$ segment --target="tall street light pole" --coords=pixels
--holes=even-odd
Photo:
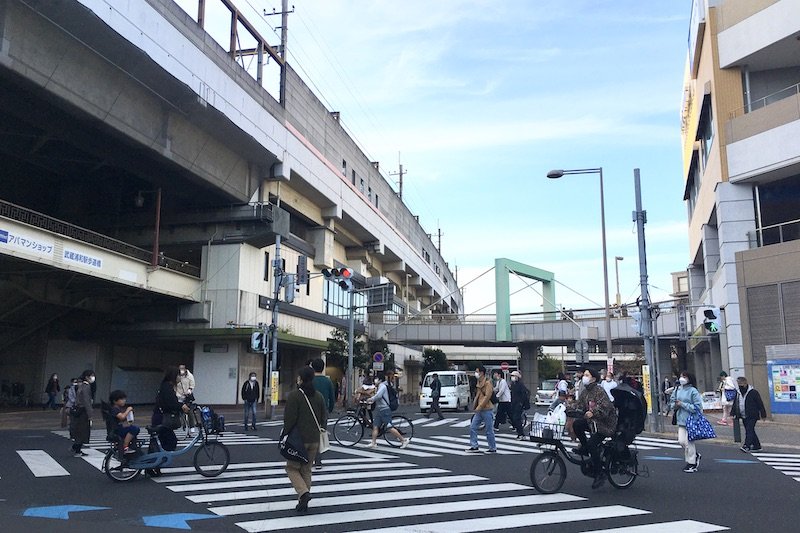
[[[616,304],[618,311],[621,306],[620,284],[619,279],[619,261],[623,261],[625,257],[617,256],[615,258],[616,283]]]
[[[585,174],[598,174],[600,179],[600,197],[601,219],[602,247],[603,263],[604,285],[605,309],[607,368],[613,370],[613,352],[611,336],[611,320],[609,298],[609,281],[607,263],[606,229],[605,222],[604,194],[603,171],[602,167],[596,168],[563,170],[552,170],[546,174],[549,179],[557,179],[566,175]]]

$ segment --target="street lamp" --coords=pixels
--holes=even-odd
[[[609,366],[613,365],[613,353],[611,335],[611,326],[609,296],[609,287],[607,263],[606,232],[605,223],[603,169],[601,168],[574,169],[568,170],[552,170],[547,173],[547,177],[551,179],[557,179],[566,175],[587,174],[598,174],[600,179],[600,199],[601,221],[602,247],[604,282],[605,312],[606,336],[606,349]]]
[[[619,284],[619,261],[623,261],[625,257],[617,256],[615,258],[616,283],[616,305],[618,309],[621,307],[620,282]]]

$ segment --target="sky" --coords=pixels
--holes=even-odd
[[[574,175],[551,181],[545,177],[551,168],[604,168],[610,300],[615,302],[615,256],[625,257],[619,264],[621,301],[635,302],[639,281],[637,239],[632,217],[634,205],[633,168],[641,168],[643,201],[648,217],[646,232],[652,299],[669,299],[672,272],[684,270],[689,263],[680,142],[680,109],[691,4],[690,0],[649,2],[629,0],[402,0],[293,0],[294,11],[289,17],[288,60],[332,111],[340,111],[341,120],[371,160],[380,161],[383,172],[397,172],[398,154],[407,172],[403,198],[429,234],[442,230],[442,253],[462,286],[494,265],[494,258],[505,257],[556,273],[556,304],[576,309],[603,305],[603,287],[599,186],[597,175]],[[280,17],[262,15],[280,7],[280,0],[234,0],[242,12],[275,45]],[[494,313],[494,275],[487,275],[464,288],[466,312]],[[512,275],[511,283],[513,312],[541,312],[542,298]],[[228,39],[225,11],[212,11],[207,20],[218,21],[220,40]],[[196,0],[177,0],[182,7],[196,10]]]

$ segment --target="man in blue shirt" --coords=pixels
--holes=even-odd
[[[313,381],[313,385],[315,390],[320,392],[325,400],[326,412],[326,417],[333,412],[335,404],[335,393],[333,384],[328,376],[324,375],[325,363],[321,358],[316,358],[311,362],[311,366],[314,370],[315,374]],[[314,469],[318,471],[322,469],[321,454],[317,453],[315,458]]]

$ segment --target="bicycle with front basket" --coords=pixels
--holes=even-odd
[[[340,445],[351,448],[361,441],[367,428],[372,429],[373,425],[372,416],[367,402],[360,402],[355,409],[350,409],[333,424],[333,436]],[[400,447],[404,439],[412,440],[414,431],[413,424],[407,417],[400,415],[392,415],[391,424],[402,436],[399,440],[386,430],[389,425],[385,425],[380,428],[379,436],[383,436],[387,443],[393,447]]]
[[[182,448],[174,451],[164,451],[157,433],[166,426],[149,426],[145,428],[149,435],[149,444],[147,454],[137,450],[134,454],[124,454],[121,439],[113,432],[114,422],[104,408],[103,413],[107,428],[110,446],[103,460],[102,469],[110,479],[119,482],[130,481],[136,478],[142,471],[146,471],[151,475],[160,475],[160,469],[169,466],[180,456],[187,455],[190,450],[196,448],[193,458],[193,466],[197,473],[205,477],[216,477],[226,470],[230,462],[230,453],[226,446],[217,440],[224,430],[224,419],[220,420],[209,408],[201,408],[194,404],[189,405],[195,416],[196,425],[199,429],[197,435]],[[144,441],[137,441],[137,445],[140,449]]]

